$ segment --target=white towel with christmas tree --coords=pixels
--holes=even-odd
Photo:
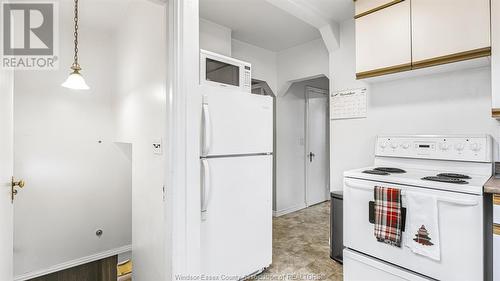
[[[437,261],[440,261],[440,242],[439,235],[438,212],[438,203],[436,197],[413,192],[406,192],[407,206],[407,221],[405,229],[406,242],[405,245],[417,254],[422,255]]]

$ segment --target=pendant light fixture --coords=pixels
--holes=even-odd
[[[89,90],[90,88],[86,83],[82,75],[80,74],[81,68],[78,61],[78,27],[79,29],[78,22],[79,18],[78,17],[78,0],[73,1],[75,5],[74,12],[74,61],[71,67],[72,71],[69,76],[66,80],[62,85],[63,87],[76,90]]]

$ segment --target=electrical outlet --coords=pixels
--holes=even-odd
[[[163,147],[162,148],[162,143],[161,139],[157,140],[154,140],[152,144],[153,149],[153,153],[156,155],[162,155],[162,151]]]

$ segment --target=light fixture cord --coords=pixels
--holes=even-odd
[[[75,0],[74,17],[74,61],[72,69],[73,68],[77,69],[75,70],[80,70],[80,67],[78,61],[78,38],[79,34],[78,31],[79,27],[78,22],[79,18],[78,17],[78,1],[80,0]]]

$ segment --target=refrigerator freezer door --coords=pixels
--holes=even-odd
[[[271,97],[251,94],[239,91],[225,89],[217,87],[202,86],[203,100],[203,119],[201,123],[202,131],[202,156],[233,155],[239,155],[261,153],[268,153],[273,151],[273,101]]]
[[[205,217],[201,224],[202,274],[219,277],[223,276],[235,276],[239,279],[259,271],[270,265],[272,261],[272,156],[252,156],[246,157],[215,158],[208,160],[210,175],[210,187]]]

